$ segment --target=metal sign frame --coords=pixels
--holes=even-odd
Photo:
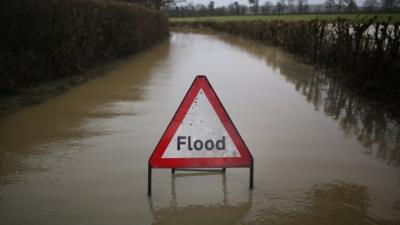
[[[222,168],[225,172],[225,168],[241,167],[250,168],[250,189],[253,189],[254,165],[254,161],[252,156],[241,136],[229,116],[220,100],[211,85],[206,76],[199,75],[195,79],[186,94],[165,131],[148,161],[148,196],[151,195],[152,168],[167,168],[172,169],[173,173],[177,169],[192,168]],[[200,90],[202,90],[208,99],[221,122],[240,154],[240,157],[192,158],[162,158],[163,154],[177,131]]]

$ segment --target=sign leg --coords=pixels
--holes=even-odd
[[[152,168],[150,164],[148,164],[148,186],[147,195],[150,196],[151,196],[152,186]]]
[[[254,164],[252,163],[250,167],[250,184],[249,185],[250,189],[253,189],[254,185],[253,187],[253,182],[254,178],[253,180],[254,174]]]
[[[175,174],[175,168],[172,168],[171,171],[172,174]]]

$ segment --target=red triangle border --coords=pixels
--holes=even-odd
[[[241,167],[250,167],[253,163],[253,158],[245,143],[233,123],[206,76],[197,76],[190,87],[177,110],[149,159],[149,165],[153,168],[218,168]],[[241,157],[229,157],[207,158],[161,158],[184,118],[198,93],[202,89],[218,116],[231,139],[240,153]]]

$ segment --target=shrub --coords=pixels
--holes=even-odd
[[[171,22],[172,26],[183,27],[187,26],[197,28],[201,27],[243,36],[249,38],[269,44],[283,47],[292,53],[299,55],[307,61],[326,65],[329,67],[348,72],[343,79],[362,93],[376,100],[394,103],[399,107],[400,87],[400,22],[391,22],[390,17],[386,21],[373,18],[354,20],[337,19],[329,22],[321,20],[303,21],[240,21],[218,22],[209,21],[185,22]]]
[[[12,1],[0,1],[0,28],[1,32],[0,39],[0,94],[10,93],[17,88],[34,86],[40,82],[62,78],[107,61],[141,51],[166,38],[169,34],[168,19],[162,12],[152,11],[136,5],[117,1],[87,0],[14,0]]]

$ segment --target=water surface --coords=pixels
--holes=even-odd
[[[173,33],[169,40],[154,48],[116,64],[113,69],[102,77],[92,80],[44,103],[29,107],[0,119],[0,217],[3,224],[184,224],[400,224],[400,127],[384,113],[365,104],[363,100],[353,96],[337,82],[328,79],[323,72],[314,69],[280,50],[231,36],[203,34]],[[146,197],[147,173],[147,160],[196,74],[203,74],[207,76],[255,158],[255,190],[248,190],[248,169],[228,169],[226,174],[212,173],[178,173],[173,177],[168,169],[153,171],[153,198]]]

